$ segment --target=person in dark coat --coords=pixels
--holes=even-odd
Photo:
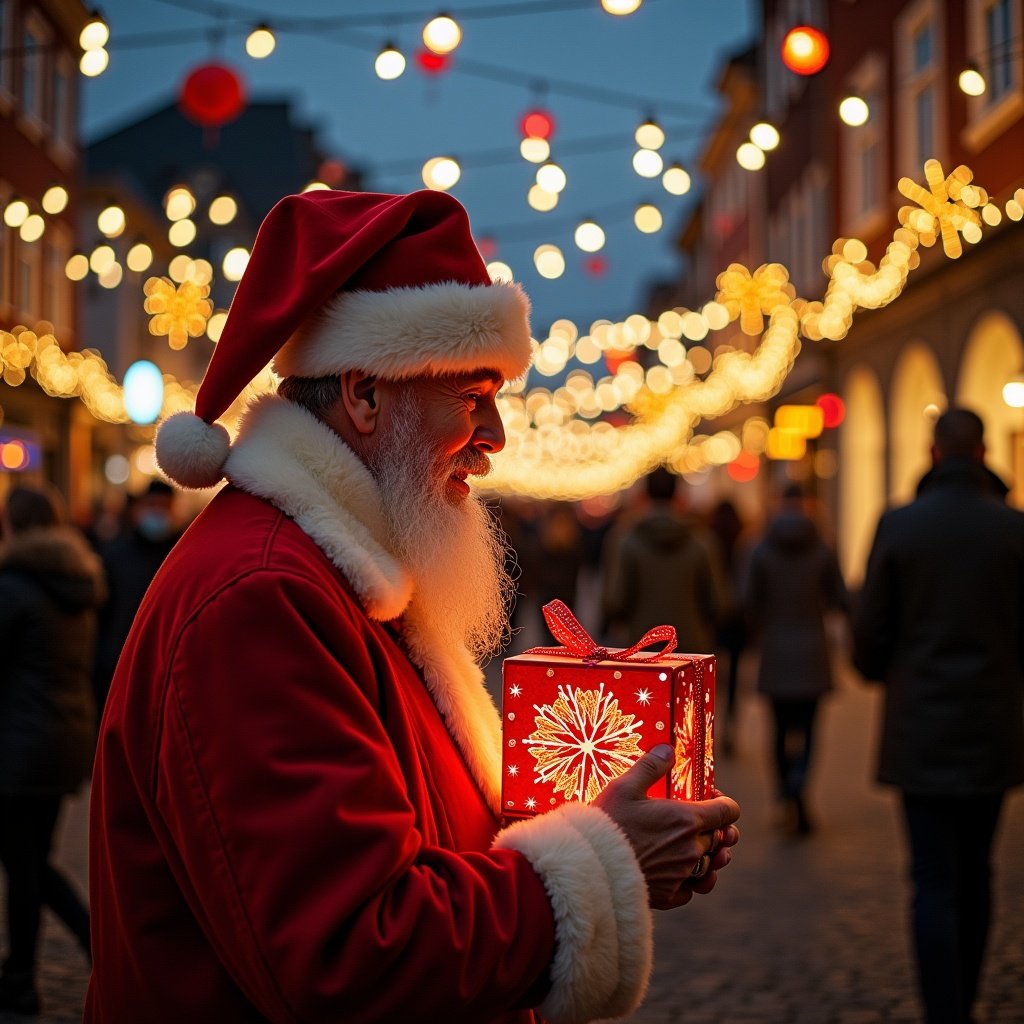
[[[866,678],[885,682],[885,701],[877,780],[901,789],[912,862],[913,895],[912,916],[920,989],[929,1024],[967,1024],[978,989],[991,913],[993,841],[1006,791],[1024,782],[1024,517],[1004,504],[1005,487],[993,487],[993,475],[984,467],[983,421],[968,409],[952,408],[937,420],[932,451],[934,465],[910,505],[886,512],[879,522],[854,623],[853,662]]]
[[[103,595],[102,570],[98,559],[75,529],[61,524],[65,521],[56,493],[17,486],[10,492],[0,518],[4,538],[0,548],[0,778],[0,859],[7,874],[9,953],[0,973],[0,1008],[32,1014],[40,1010],[34,975],[41,907],[45,902],[71,930],[87,953],[89,949],[89,914],[68,882],[47,860],[63,796],[75,792],[89,774],[94,749],[96,717],[90,679],[97,607]]]
[[[661,466],[645,479],[648,509],[624,530],[619,540],[607,548],[603,617],[609,628],[619,627],[618,639],[631,645],[647,630],[662,623],[675,626],[681,650],[693,653],[714,653],[717,622],[731,602],[716,540],[695,517],[684,512],[675,501],[677,477]]]
[[[759,634],[761,653],[757,688],[771,700],[774,722],[774,750],[779,792],[784,811],[783,825],[803,835],[813,829],[805,802],[805,788],[813,751],[814,725],[820,699],[833,685],[825,617],[830,609],[849,611],[848,595],[834,551],[823,541],[813,520],[804,511],[802,490],[795,484],[784,492],[782,507],[751,554],[747,586],[746,605],[751,627]]]
[[[132,498],[128,512],[129,528],[100,550],[109,596],[100,611],[93,682],[98,712],[102,711],[117,662],[143,597],[154,576],[180,536],[175,519],[174,489],[163,481],[154,479],[141,494]]]

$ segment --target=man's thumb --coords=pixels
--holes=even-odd
[[[627,774],[631,781],[640,792],[645,792],[669,771],[674,760],[674,750],[669,744],[659,744],[649,751],[634,764]]]

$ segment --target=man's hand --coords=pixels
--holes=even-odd
[[[741,812],[735,801],[721,794],[712,800],[688,802],[648,798],[647,790],[669,771],[675,758],[672,748],[663,744],[644,755],[631,769],[610,783],[594,801],[624,832],[632,845],[647,883],[651,907],[668,909],[686,904],[695,892],[708,893],[714,888],[719,870],[730,862],[732,846],[738,841],[739,833],[734,824]],[[700,878],[694,878],[692,873],[704,855],[710,855],[710,867]]]

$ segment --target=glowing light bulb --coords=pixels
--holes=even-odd
[[[689,191],[692,183],[689,173],[678,163],[672,163],[665,171],[662,177],[663,186],[668,192],[674,195],[683,195]]]
[[[43,234],[45,230],[45,221],[41,215],[37,214],[30,214],[21,225],[19,230],[19,234],[22,240],[26,242],[33,242],[38,240]]]
[[[539,167],[536,173],[536,184],[545,191],[553,193],[559,193],[566,187],[567,179],[564,170],[554,162],[548,162]]]
[[[558,193],[548,191],[535,183],[530,189],[528,193],[528,204],[535,210],[542,212],[548,212],[555,208],[559,201],[559,197]]]
[[[97,218],[97,226],[101,233],[107,237],[114,238],[123,233],[126,225],[126,218],[123,209],[116,205],[112,205],[102,209]]]
[[[577,226],[574,236],[576,244],[583,252],[598,252],[604,245],[606,240],[605,232],[598,224],[591,220],[585,220]]]
[[[745,142],[738,147],[736,155],[737,162],[746,170],[755,171],[763,168],[765,161],[765,156],[763,150],[751,142]]]
[[[642,5],[642,0],[601,0],[602,7],[607,13],[618,16],[625,16],[635,12]]]
[[[486,268],[492,282],[505,282],[510,283],[515,279],[511,267],[506,263],[495,260],[488,263]]]
[[[209,220],[216,225],[226,225],[234,219],[237,213],[237,203],[232,196],[225,195],[216,196],[211,202],[208,212]]]
[[[1002,396],[1005,403],[1009,406],[1015,408],[1024,408],[1024,374],[1018,374],[1004,385],[1002,392]]]
[[[74,254],[68,260],[65,267],[65,273],[68,278],[73,281],[81,281],[87,276],[89,269],[89,260],[82,254]]]
[[[375,73],[383,80],[394,80],[402,75],[406,67],[406,60],[403,54],[391,43],[387,43],[378,54],[375,60]]]
[[[269,56],[276,47],[276,39],[270,28],[265,24],[259,24],[249,34],[245,43],[245,48],[248,55],[254,59],[263,59]]]
[[[458,181],[461,175],[461,168],[457,161],[450,157],[433,157],[425,163],[422,170],[422,180],[427,187],[435,190],[446,191],[454,186]]]
[[[427,23],[423,30],[422,37],[425,46],[435,54],[443,55],[453,52],[458,46],[462,37],[461,29],[455,20],[446,14],[440,14]]]
[[[823,69],[828,62],[830,51],[828,39],[820,30],[802,24],[790,30],[783,39],[781,54],[783,62],[787,68],[797,74],[807,76],[815,74]]]
[[[642,177],[653,178],[661,174],[663,169],[663,159],[657,151],[646,149],[640,149],[634,154],[632,162],[635,172]]]
[[[222,267],[223,276],[229,281],[239,281],[242,277],[249,260],[249,252],[243,247],[237,247],[228,251],[223,258]]]
[[[45,212],[52,215],[60,214],[66,207],[69,197],[65,188],[60,185],[53,185],[48,188],[42,197],[41,204]]]
[[[81,56],[79,63],[81,73],[87,77],[97,77],[106,69],[109,63],[109,52],[105,49],[101,47],[87,50]]]
[[[29,209],[28,205],[24,200],[18,199],[13,199],[7,206],[4,211],[3,221],[8,227],[15,228],[19,228],[29,216]]]
[[[148,269],[151,265],[153,261],[153,252],[151,248],[148,244],[140,242],[132,246],[126,255],[126,264],[131,271],[136,272],[142,272]]]
[[[770,151],[776,149],[780,142],[780,136],[778,130],[772,125],[766,122],[759,122],[750,129],[749,137],[751,142],[763,151]]]
[[[653,204],[642,204],[635,209],[634,222],[637,229],[644,233],[654,233],[660,230],[663,224],[663,219],[659,210]]]
[[[638,126],[635,133],[635,138],[637,145],[644,149],[655,150],[660,149],[665,141],[665,134],[662,128],[652,119],[648,119]]]
[[[972,64],[961,71],[958,77],[958,84],[961,91],[967,95],[976,97],[982,95],[986,90],[987,84],[985,79],[976,66]]]
[[[849,126],[856,127],[866,123],[870,115],[870,109],[867,103],[859,96],[848,96],[841,101],[838,108],[840,119]]]
[[[89,258],[89,265],[91,270],[99,276],[109,269],[116,262],[116,256],[113,248],[107,245],[100,245],[94,249]]]
[[[170,189],[165,198],[165,212],[168,219],[172,221],[177,221],[189,217],[195,209],[196,203],[195,198],[189,189],[181,186]]]
[[[187,218],[173,222],[168,231],[168,238],[171,244],[177,247],[183,247],[190,244],[195,238],[197,230],[194,222]]]
[[[556,279],[564,274],[565,266],[565,259],[561,251],[557,246],[546,244],[540,246],[535,250],[534,261],[537,272],[546,279]]]
[[[527,137],[522,139],[520,146],[520,151],[523,158],[532,163],[542,163],[548,160],[550,153],[550,143],[545,139],[537,137]]]
[[[94,15],[81,30],[79,38],[79,44],[84,51],[89,51],[105,47],[109,39],[109,28],[100,15]]]

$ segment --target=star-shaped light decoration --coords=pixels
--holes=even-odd
[[[525,805],[527,809],[532,810],[536,809],[537,803],[536,799],[533,797],[528,797],[525,801]]]
[[[639,704],[648,705],[652,699],[652,695],[651,691],[645,688],[640,688],[635,695]]]
[[[521,687],[517,684],[513,684],[509,689],[509,694],[513,697],[519,697],[522,691]]]
[[[975,208],[987,204],[988,196],[984,189],[971,184],[973,173],[964,165],[959,165],[946,178],[939,160],[929,159],[924,166],[927,190],[910,178],[902,177],[898,183],[898,191],[918,206],[902,206],[898,212],[898,220],[916,233],[923,245],[930,246],[937,240],[936,225],[941,236],[945,254],[951,258],[958,258],[963,252],[960,235],[972,243],[981,239],[981,218]]]
[[[157,336],[167,336],[169,346],[173,349],[184,349],[190,337],[198,337],[205,333],[207,322],[213,311],[213,305],[207,297],[210,291],[209,283],[202,283],[189,279],[176,286],[169,277],[151,277],[145,282],[144,289],[145,298],[144,310],[152,315],[149,326],[150,333]]]
[[[733,263],[716,279],[717,288],[716,301],[725,307],[729,314],[731,321],[739,318],[741,330],[748,335],[759,335],[764,329],[764,314],[770,314],[777,306],[786,305],[795,297],[795,288],[789,283],[788,272],[782,264],[774,263],[761,265],[752,273],[741,264]]]
[[[507,769],[509,776],[513,777],[518,776],[519,769],[517,764],[509,764]]]

